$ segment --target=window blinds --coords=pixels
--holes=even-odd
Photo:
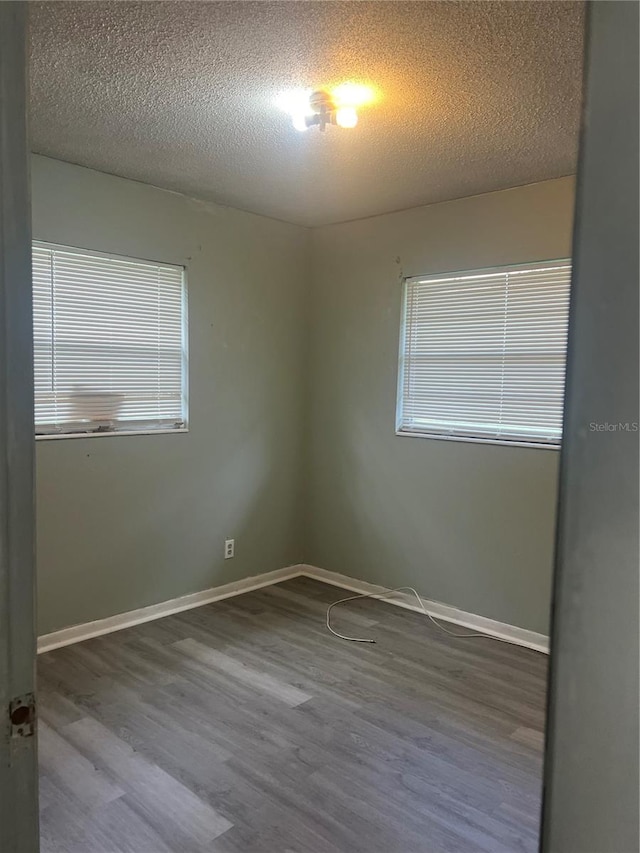
[[[39,243],[33,245],[33,281],[35,417],[36,434],[86,432],[132,431],[186,426],[186,300],[183,268]]]
[[[561,439],[571,266],[569,261],[557,262],[406,280],[405,284],[398,398],[398,432],[558,445]]]

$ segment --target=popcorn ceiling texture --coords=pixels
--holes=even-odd
[[[31,131],[35,152],[253,212],[312,227],[553,178],[575,172],[581,91],[583,3],[565,2],[236,2],[55,2],[31,4]],[[351,79],[374,83],[382,93],[378,103],[362,111],[357,128],[297,133],[272,101],[287,87],[330,85]]]

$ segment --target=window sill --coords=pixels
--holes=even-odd
[[[442,440],[468,443],[485,444],[513,447],[540,449],[554,451],[560,451],[561,445],[533,441],[501,439],[446,435],[440,434],[413,432],[396,430],[395,435],[401,437]]]
[[[47,440],[82,439],[87,439],[126,436],[184,434],[189,432],[188,427],[180,428],[124,430],[120,430],[97,432],[82,432],[41,434],[35,436],[36,441]]]

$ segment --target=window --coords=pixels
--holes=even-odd
[[[409,279],[405,281],[400,356],[397,434],[417,435],[555,446],[561,441],[571,264],[567,260]]]
[[[35,416],[36,434],[40,436],[186,429],[187,369],[185,268],[36,242],[33,246]]]

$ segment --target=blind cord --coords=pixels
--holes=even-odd
[[[456,639],[486,639],[515,645],[519,645],[511,640],[482,633],[468,633],[462,634],[454,632],[444,627],[428,612],[421,597],[413,587],[399,587],[380,593],[358,594],[338,600],[329,605],[326,612],[326,626],[330,633],[342,640],[359,643],[376,644],[376,639],[346,636],[333,628],[331,622],[331,612],[335,606],[356,600],[368,598],[381,599],[398,592],[410,592],[414,594],[423,612],[441,631]]]

